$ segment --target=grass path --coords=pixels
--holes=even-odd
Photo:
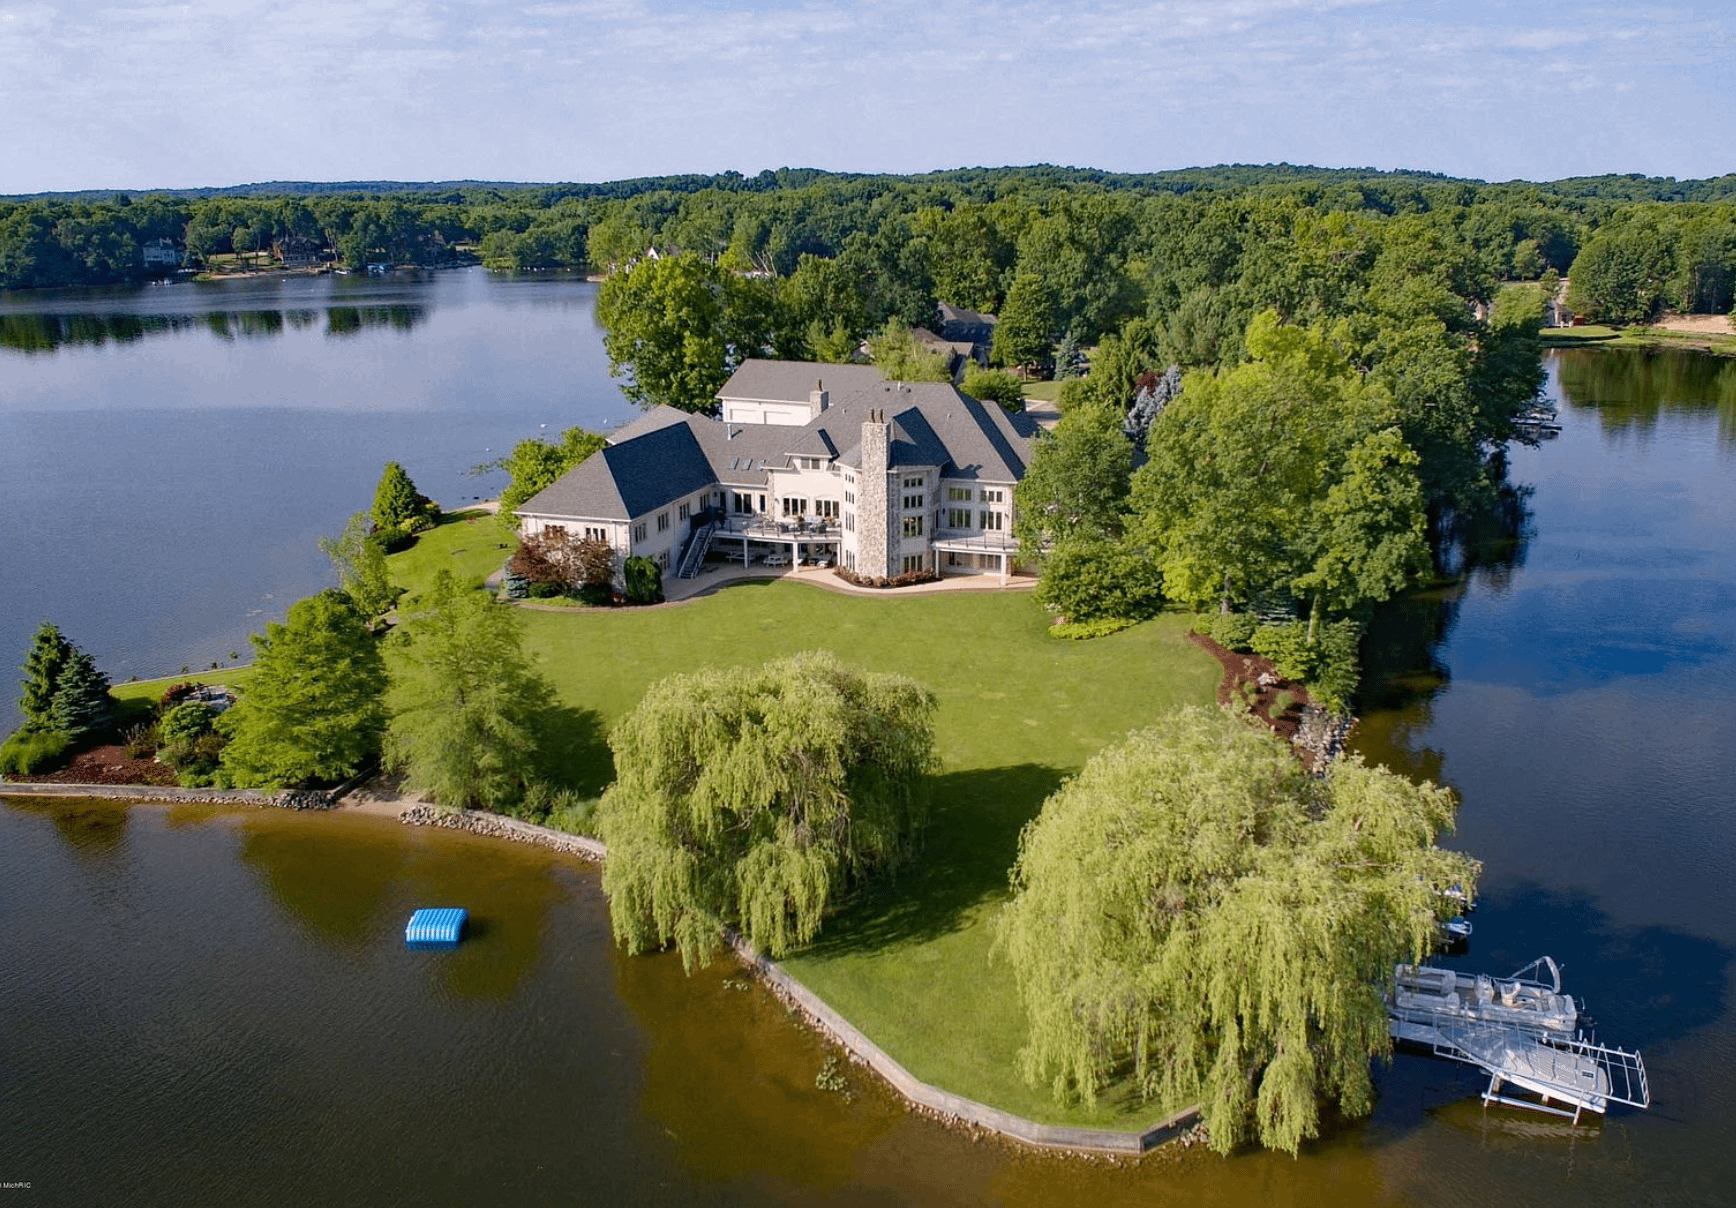
[[[1047,1123],[1129,1125],[1155,1114],[1156,1106],[1105,1101],[1093,1112],[1063,1109],[1019,1078],[1015,1060],[1026,1026],[1008,969],[989,961],[992,916],[1004,896],[1020,830],[1063,779],[1107,743],[1181,703],[1213,701],[1221,668],[1186,638],[1186,617],[1165,617],[1108,638],[1078,643],[1049,639],[1044,614],[1027,593],[958,594],[886,599],[843,597],[796,583],[741,584],[680,608],[570,614],[525,612],[529,645],[572,713],[565,773],[588,793],[599,791],[610,779],[605,727],[634,706],[652,680],[705,665],[746,666],[800,650],[827,649],[867,669],[904,672],[931,686],[941,699],[936,735],[943,764],[927,847],[913,868],[828,922],[820,944],[784,964],[922,1080]]]

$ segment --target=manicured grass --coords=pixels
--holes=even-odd
[[[205,669],[148,680],[138,680],[112,685],[110,694],[117,704],[116,712],[117,726],[123,730],[132,723],[153,720],[155,709],[166,689],[178,683],[191,682],[235,688],[245,683],[252,670],[252,664],[219,668],[215,670]]]
[[[1618,338],[1621,334],[1617,329],[1602,325],[1585,325],[1575,327],[1545,328],[1539,333],[1545,343],[1568,344],[1606,340]]]
[[[1026,399],[1049,401],[1055,401],[1058,397],[1062,382],[1057,380],[1049,381],[1030,381],[1023,383],[1023,394]]]
[[[406,589],[405,601],[412,600],[429,589],[440,569],[448,569],[465,585],[478,586],[504,563],[515,539],[493,515],[484,511],[473,509],[444,514],[436,527],[421,534],[410,548],[389,556],[388,565],[392,581]]]
[[[664,675],[708,665],[749,665],[805,649],[828,649],[860,667],[905,673],[933,687],[940,699],[936,736],[942,765],[927,846],[914,865],[828,922],[820,945],[786,962],[789,969],[915,1074],[946,1089],[1040,1120],[1132,1127],[1152,1119],[1161,1106],[1105,1099],[1094,1112],[1059,1108],[1045,1090],[1026,1086],[1015,1066],[1026,1025],[1010,971],[989,959],[994,911],[1005,897],[1019,833],[1062,779],[1103,746],[1179,704],[1211,702],[1219,676],[1218,663],[1186,640],[1187,617],[1167,616],[1100,640],[1057,643],[1044,633],[1047,618],[1027,593],[947,593],[886,599],[842,596],[798,583],[739,584],[707,598],[674,607],[567,614],[523,611],[529,645],[571,711],[566,776],[585,794],[598,792],[611,777],[605,727],[636,705],[647,685]]]

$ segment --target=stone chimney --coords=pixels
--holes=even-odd
[[[889,465],[889,427],[882,411],[870,411],[869,419],[862,424],[861,459],[857,496],[857,574],[869,577],[891,577],[891,554],[898,546],[891,527],[898,521],[898,512],[890,506],[891,490],[891,471]]]
[[[829,393],[824,389],[822,381],[816,380],[814,388],[809,395],[810,413],[812,418],[816,418],[829,407]]]

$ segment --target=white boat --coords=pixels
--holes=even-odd
[[[1543,956],[1506,979],[1494,978],[1486,974],[1464,974],[1438,967],[1402,965],[1396,966],[1392,1004],[1398,1015],[1417,1013],[1472,1022],[1496,1023],[1565,1036],[1575,1035],[1578,1023],[1578,1010],[1571,997],[1561,993],[1560,970],[1551,957]],[[1538,980],[1546,974],[1549,981]]]

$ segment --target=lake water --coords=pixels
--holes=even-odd
[[[1545,952],[1565,963],[1566,989],[1588,1001],[1602,1040],[1645,1049],[1655,1106],[1574,1129],[1544,1117],[1480,1108],[1474,1071],[1410,1055],[1379,1074],[1380,1102],[1370,1120],[1334,1126],[1300,1158],[1161,1152],[1130,1166],[1071,1162],[970,1141],[906,1113],[857,1073],[851,1102],[814,1088],[825,1050],[764,993],[721,966],[688,980],[672,958],[623,958],[612,947],[594,872],[554,856],[369,818],[7,804],[0,819],[0,1181],[30,1180],[35,1203],[275,1204],[302,1197],[362,1205],[472,1203],[1452,1205],[1514,1195],[1579,1205],[1728,1204],[1736,1178],[1736,1012],[1732,1008],[1732,953],[1736,951],[1736,714],[1721,691],[1736,673],[1736,365],[1707,358],[1582,351],[1551,356],[1551,389],[1563,400],[1560,438],[1513,455],[1513,480],[1531,487],[1523,538],[1481,555],[1463,585],[1396,604],[1370,637],[1370,699],[1356,743],[1372,757],[1452,783],[1464,796],[1456,842],[1485,861],[1484,896],[1466,966],[1504,973]],[[452,274],[404,290],[451,302],[454,342],[464,313],[508,327],[488,298],[591,349],[551,352],[591,366],[570,407],[611,407],[583,286]],[[401,926],[411,907],[445,901],[471,904],[480,933],[455,954],[405,953]],[[63,346],[54,359],[211,340],[196,325],[121,346]],[[441,313],[432,305],[405,337],[386,324],[359,337],[416,341]],[[45,361],[0,353],[8,384]],[[371,455],[342,491],[371,491]],[[308,536],[358,507],[343,498]],[[151,616],[151,596],[135,596],[118,610]],[[323,332],[285,322],[282,342]],[[138,535],[148,563],[159,529]],[[451,449],[448,474],[474,454]]]
[[[16,667],[39,620],[52,619],[117,681],[165,675],[250,655],[246,636],[331,579],[317,539],[340,530],[349,514],[368,508],[384,462],[400,460],[422,491],[449,507],[499,493],[503,475],[466,476],[526,436],[557,433],[567,426],[610,427],[634,415],[609,376],[594,315],[595,285],[570,277],[509,278],[478,269],[387,277],[304,277],[0,295],[0,731],[16,724]]]

